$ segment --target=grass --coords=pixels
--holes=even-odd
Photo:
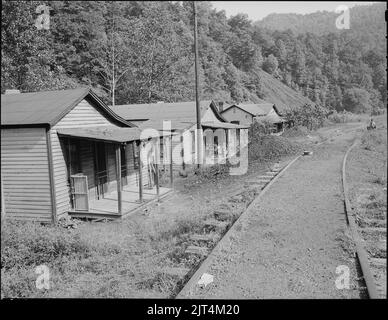
[[[84,222],[76,224],[77,228],[67,228],[67,224],[55,226],[29,222],[16,222],[8,221],[2,223],[1,246],[1,296],[9,298],[31,297],[140,298],[172,297],[183,284],[184,279],[164,271],[166,267],[183,267],[193,270],[205,257],[185,253],[187,246],[195,244],[190,240],[190,235],[210,233],[214,236],[214,241],[199,244],[210,250],[227,229],[205,229],[205,220],[214,218],[212,213],[214,208],[226,205],[219,201],[219,195],[231,182],[223,183],[232,178],[225,174],[227,166],[217,166],[204,170],[193,178],[202,182],[191,188],[184,187],[184,191],[194,194],[199,190],[209,190],[206,201],[201,204],[195,202],[195,208],[186,207],[193,204],[180,197],[178,209],[173,212],[145,215],[139,213],[121,222]],[[257,143],[256,154],[249,154],[257,162],[277,159],[297,150],[287,138],[272,136],[258,138],[250,147]],[[229,206],[231,213],[226,219],[230,227],[255,195],[253,191],[247,190],[241,194],[242,200]],[[35,285],[36,277],[35,268],[42,263],[50,268],[50,290],[38,290]],[[215,194],[209,198],[210,191]],[[243,182],[245,177],[239,177]]]

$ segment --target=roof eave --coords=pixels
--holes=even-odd
[[[44,128],[48,129],[52,126],[48,123],[38,123],[34,124],[1,124],[1,129],[26,128]]]

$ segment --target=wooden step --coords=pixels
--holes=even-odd
[[[203,255],[207,255],[208,253],[208,248],[204,247],[196,246],[188,246],[185,252],[185,253],[194,254]]]
[[[165,267],[167,268],[163,268],[162,271],[163,273],[174,276],[183,277],[187,275],[189,273],[190,269],[181,267]]]
[[[213,241],[214,239],[214,235],[212,234],[194,234],[190,236],[189,239],[195,241]]]

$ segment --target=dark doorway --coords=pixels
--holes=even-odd
[[[107,192],[108,186],[107,184],[108,180],[107,174],[106,157],[105,144],[102,142],[96,142],[95,145],[95,155],[96,163],[95,161],[96,167],[95,166],[96,185],[97,199],[99,199],[103,198],[105,192]]]
[[[121,182],[122,186],[128,185],[127,184],[127,162],[125,148],[129,147],[127,146],[121,145],[120,147],[121,165]]]

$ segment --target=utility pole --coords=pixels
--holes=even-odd
[[[112,3],[112,105],[114,108],[115,104],[115,80],[116,82],[115,75],[115,37],[115,14],[114,9],[115,11],[114,5],[115,5],[113,1]]]
[[[202,164],[202,158],[201,160],[202,154],[201,150],[202,152],[201,144],[202,146],[201,124],[201,114],[200,109],[199,90],[198,67],[198,55],[197,32],[197,20],[196,1],[193,1],[194,23],[194,40],[195,62],[195,91],[196,107],[197,129],[197,164],[198,170],[200,167],[201,162]]]

